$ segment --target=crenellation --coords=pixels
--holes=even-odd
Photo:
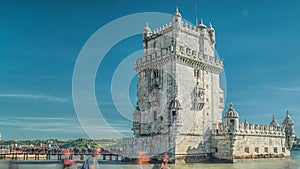
[[[204,63],[217,67],[222,68],[223,62],[221,59],[216,58],[212,56],[206,55],[207,54],[202,55],[202,53],[187,47],[180,46],[176,53],[179,55],[184,56],[188,58],[194,59],[197,61],[201,61],[203,56],[204,62]],[[154,62],[157,60],[161,59],[160,56],[166,56],[166,54],[170,53],[174,53],[173,49],[172,51],[172,46],[169,46],[169,47],[165,49],[161,49],[160,51],[155,51],[152,53],[145,56],[146,57],[146,61],[147,63]],[[142,65],[144,65],[145,59],[142,58],[137,60],[143,60],[140,62],[135,62],[135,68],[137,68],[141,66]],[[198,55],[198,59],[197,57]]]
[[[238,134],[255,135],[267,136],[274,135],[281,136],[285,136],[284,129],[283,127],[276,127],[264,125],[258,124],[253,124],[239,123],[239,127],[237,131]],[[218,129],[220,131],[221,131],[219,127]]]
[[[208,55],[203,55],[199,52],[190,48],[185,48],[182,46],[180,46],[178,54],[182,56],[184,56],[184,58],[181,57],[180,60],[189,64],[193,63],[194,66],[197,62],[197,61],[200,63],[200,59],[202,60],[203,59],[199,57],[198,59],[196,59],[197,55],[203,56],[204,62],[201,62],[201,63],[205,63],[210,68],[209,66],[215,67],[218,69],[222,69],[222,60],[219,59]],[[136,61],[135,64],[135,68],[136,70],[147,64],[156,62],[161,60],[161,55],[163,56],[162,58],[168,57],[167,56],[167,54],[170,53],[175,53],[170,50],[166,49],[162,49],[158,51],[154,51],[153,53],[149,54],[142,58],[138,59],[137,63]],[[190,58],[194,60],[190,60],[187,58]],[[211,70],[214,71],[216,70]]]
[[[152,38],[154,38],[158,35],[166,33],[172,30],[172,25],[170,22],[169,24],[161,25],[163,26],[154,29],[152,34]]]
[[[191,35],[199,37],[201,35],[198,33],[202,33],[204,34],[208,32],[208,30],[206,28],[202,29],[201,29],[198,27],[186,22],[182,22],[182,24],[181,25],[185,33],[191,34]]]
[[[188,27],[188,23],[184,22],[182,22],[182,26],[184,27]]]

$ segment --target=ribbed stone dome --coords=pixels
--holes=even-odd
[[[151,34],[151,29],[149,27],[148,22],[146,22],[146,26],[144,28],[143,32],[146,33],[150,32]]]
[[[293,126],[294,122],[292,118],[291,118],[288,111],[286,112],[286,116],[284,120],[282,125],[284,126],[292,124]]]
[[[279,125],[279,124],[275,118],[274,114],[272,117],[272,122],[271,120],[270,126],[273,126],[278,127]]]
[[[239,118],[238,111],[237,113],[233,107],[233,105],[234,104],[230,103],[230,106],[228,110],[225,115],[225,118]]]
[[[176,7],[175,13],[173,15],[180,17],[182,17],[179,11],[178,7]]]
[[[200,22],[198,26],[199,28],[203,29],[204,28],[208,28],[206,27],[208,26],[204,25],[203,20],[201,17]]]

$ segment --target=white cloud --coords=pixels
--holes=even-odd
[[[300,88],[296,88],[282,87],[264,87],[267,89],[281,90],[286,91],[297,91],[298,92],[299,91],[300,93]]]
[[[61,102],[65,102],[69,100],[65,98],[56,97],[54,96],[42,95],[26,94],[0,94],[0,97],[14,98],[27,99],[25,98],[30,99],[38,99],[50,101]]]
[[[74,120],[74,118],[57,117],[13,117],[10,119],[23,120],[58,120],[67,121]]]
[[[89,119],[88,125],[84,126],[78,122],[76,118],[54,117],[39,117],[0,117],[0,126],[7,127],[11,127],[21,131],[39,132],[43,132],[48,133],[46,132],[57,133],[68,133],[77,134],[83,132],[83,128],[91,132],[100,137],[104,134],[113,137],[116,132],[131,133],[130,128],[124,124],[120,123],[108,124],[103,121],[103,119]]]
[[[79,124],[75,118],[74,119],[70,118],[49,117],[16,117],[18,118],[13,117],[9,118],[0,118],[0,125],[3,126],[8,126],[18,128],[18,130],[28,131],[32,131],[53,132],[74,132],[74,133],[78,132],[82,132],[81,126]]]

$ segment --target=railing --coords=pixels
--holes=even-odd
[[[39,153],[19,152],[6,152],[4,153],[0,153],[0,160],[60,160],[67,159],[71,160],[74,159],[85,160],[87,156],[93,155],[90,153],[76,153],[68,155],[64,155],[63,153]],[[103,160],[112,161],[117,161],[121,160],[121,156],[120,154],[108,153],[101,153],[99,159]]]

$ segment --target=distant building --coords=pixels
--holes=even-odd
[[[223,61],[215,56],[215,31],[211,23],[208,28],[202,21],[196,26],[183,22],[182,17],[177,8],[172,17],[172,22],[152,31],[149,27],[147,23],[144,29],[143,34],[144,57],[140,58],[135,61],[135,69],[138,73],[138,100],[136,109],[133,115],[133,128],[134,138],[123,138],[123,158],[137,158],[137,151],[146,151],[150,156],[154,156],[167,152],[175,161],[196,162],[210,158],[232,162],[238,159],[253,158],[262,158],[285,157],[289,156],[295,135],[294,130],[294,123],[288,114],[288,112],[281,128],[274,118],[269,126],[250,124],[246,121],[242,123],[239,122],[239,116],[231,104],[222,123],[222,112],[224,108],[224,93],[220,86],[219,74],[223,69]]]

